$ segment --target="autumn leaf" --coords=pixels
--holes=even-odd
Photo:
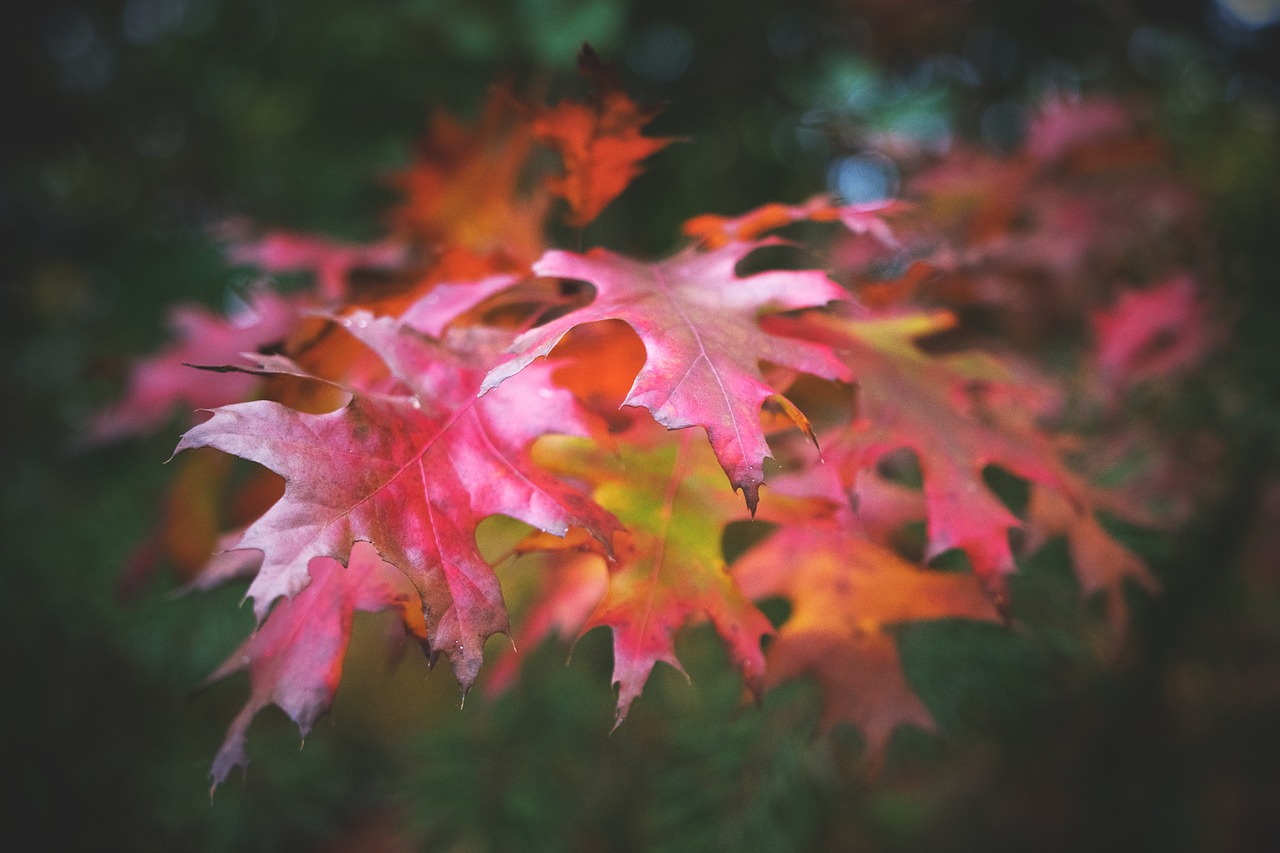
[[[253,376],[237,373],[213,374],[199,372],[190,365],[218,365],[236,360],[243,353],[280,345],[297,323],[302,304],[297,299],[283,296],[264,288],[253,291],[237,311],[224,318],[199,305],[180,305],[170,311],[169,321],[175,340],[155,355],[142,360],[133,367],[124,397],[92,418],[84,440],[94,443],[106,442],[154,431],[178,410],[188,413],[246,399],[259,382]]]
[[[888,545],[893,542],[907,524],[924,520],[927,514],[924,496],[921,491],[887,479],[878,469],[847,464],[845,439],[840,430],[833,430],[819,438],[826,451],[820,455],[811,443],[796,453],[785,471],[770,478],[769,485],[773,493],[801,498],[822,498],[843,509],[850,529],[878,544]]]
[[[490,370],[480,389],[485,394],[551,351],[569,330],[581,324],[612,319],[624,321],[634,329],[646,347],[647,359],[623,403],[628,406],[645,406],[669,430],[702,425],[734,489],[742,490],[748,506],[754,511],[769,449],[759,422],[762,403],[780,392],[765,381],[758,364],[763,361],[829,378],[848,375],[827,346],[775,336],[762,330],[757,318],[764,313],[816,306],[848,298],[848,293],[818,271],[771,271],[740,278],[734,270],[739,260],[766,243],[742,243],[707,252],[691,248],[661,263],[647,264],[596,248],[584,256],[561,251],[548,252],[533,268],[538,275],[585,280],[596,287],[595,301],[517,337],[507,360]]]
[[[602,62],[589,45],[584,45],[579,58],[579,70],[593,84],[593,91],[586,103],[567,101],[540,110],[532,128],[538,140],[561,155],[565,170],[564,175],[548,177],[547,185],[550,192],[568,202],[570,210],[566,220],[569,225],[581,228],[588,224],[641,173],[640,162],[670,143],[670,139],[645,137],[640,132],[657,114],[659,110],[639,107],[623,89],[615,70]]]
[[[565,541],[574,537],[572,531],[560,542],[560,548],[545,556],[539,570],[536,599],[519,622],[512,638],[512,648],[494,661],[483,684],[487,695],[498,695],[510,688],[517,678],[524,653],[535,648],[549,637],[556,636],[568,641],[576,639],[608,588],[608,565],[587,538],[579,538],[577,551],[564,547]],[[545,534],[521,550],[536,550],[547,547],[556,548]]]
[[[263,551],[263,565],[248,591],[260,621],[276,597],[297,595],[308,584],[307,565],[316,558],[346,559],[357,540],[371,542],[381,556],[405,574],[419,591],[432,652],[446,654],[465,691],[475,681],[486,637],[507,630],[507,617],[497,579],[477,548],[474,531],[481,519],[499,512],[560,535],[571,525],[588,528],[605,540],[616,523],[586,497],[531,463],[526,454],[531,441],[549,431],[584,434],[570,397],[548,385],[545,366],[527,379],[479,401],[474,395],[482,373],[466,356],[418,335],[397,321],[357,311],[341,323],[385,361],[408,393],[365,393],[352,389],[350,402],[340,410],[317,415],[302,413],[268,400],[225,407],[182,437],[178,451],[207,445],[255,461],[285,477],[284,497],[247,529],[235,548]],[[279,373],[295,369],[279,358],[259,367]],[[528,411],[527,417],[512,418],[512,411]]]
[[[441,109],[433,114],[429,134],[421,141],[413,166],[392,178],[392,184],[404,193],[404,201],[391,213],[392,224],[406,239],[433,247],[462,248],[481,255],[498,254],[518,264],[528,264],[544,249],[543,224],[551,199],[541,188],[526,191],[523,182],[537,144],[528,114],[507,88],[494,87],[475,126],[468,126]]]
[[[886,200],[863,204],[840,205],[825,195],[817,195],[798,205],[767,204],[739,216],[731,218],[710,214],[703,214],[688,220],[682,228],[685,234],[698,240],[708,248],[715,249],[731,243],[755,240],[771,231],[801,221],[826,222],[840,221],[853,235],[871,235],[886,247],[896,248],[899,244],[886,217],[904,210],[905,206],[901,201]]]
[[[234,263],[252,266],[266,273],[308,272],[314,275],[316,293],[328,301],[338,301],[349,295],[349,276],[358,269],[396,269],[406,262],[408,251],[405,245],[388,240],[368,245],[345,243],[324,237],[285,230],[272,230],[258,237],[250,237],[239,234],[244,228],[240,223],[232,223],[222,228],[225,235],[231,238],[228,248],[229,259]]]
[[[853,533],[836,520],[825,524],[794,525],[782,528],[738,559],[731,570],[744,594],[755,600],[778,595],[790,600],[792,611],[768,649],[765,688],[805,675],[817,677],[824,695],[822,725],[826,730],[840,722],[851,722],[863,732],[869,753],[876,761],[898,724],[911,724],[930,730],[936,728],[932,716],[906,681],[895,641],[888,629],[903,622],[952,618],[998,622],[997,610],[973,575],[923,570],[905,561],[892,552]]]
[[[726,570],[721,540],[727,523],[746,518],[741,504],[722,487],[714,457],[693,432],[644,436],[642,425],[613,453],[585,439],[553,437],[539,442],[535,457],[551,470],[592,484],[594,499],[620,519],[626,530],[615,535],[615,560],[608,565],[608,586],[581,628],[582,633],[600,625],[610,628],[614,637],[614,684],[619,686],[617,724],[623,720],[657,662],[664,662],[684,672],[673,645],[676,632],[692,619],[710,619],[749,688],[759,696],[764,670],[760,639],[772,631],[768,620],[743,596]],[[800,523],[829,514],[834,507],[822,499],[790,499],[780,496],[763,507],[762,515],[778,522]],[[559,585],[534,613],[560,608],[560,612],[581,613],[581,608],[565,608],[565,598],[574,592]]]
[[[993,359],[966,353],[943,358],[926,353],[916,345],[917,338],[949,328],[954,319],[946,312],[873,315],[858,317],[812,314],[798,320],[776,320],[770,326],[826,342],[841,354],[858,388],[858,417],[837,442],[824,444],[824,453],[835,464],[848,467],[847,481],[856,480],[856,471],[869,469],[889,452],[906,447],[914,452],[923,472],[929,559],[955,547],[963,550],[980,576],[997,592],[1015,565],[1007,531],[1023,525],[984,484],[983,469],[994,464],[1027,479],[1052,485],[1064,483],[1066,475],[1053,444],[1030,423],[1001,423],[984,415],[971,395],[987,386],[1006,386],[1013,400],[1019,401],[1012,375]]]
[[[1188,275],[1179,275],[1142,290],[1125,290],[1111,308],[1094,313],[1093,320],[1096,339],[1096,359],[1105,383],[1115,391],[1147,379],[1170,376],[1193,365],[1203,357],[1213,342],[1215,335],[1208,322],[1206,305],[1198,295],[1195,281]]]
[[[1079,101],[1049,101],[1040,105],[1028,123],[1025,150],[1030,157],[1040,162],[1051,162],[1082,146],[1111,142],[1130,134],[1136,121],[1132,110],[1117,100],[1095,98]]]
[[[355,611],[396,610],[408,632],[425,641],[427,634],[416,589],[399,570],[380,559],[374,548],[365,542],[354,542],[347,566],[332,558],[317,557],[308,564],[309,583],[294,597],[275,606],[259,629],[206,680],[206,685],[244,669],[250,670],[251,698],[233,722],[211,768],[214,790],[235,767],[249,764],[245,748],[248,727],[257,713],[269,704],[276,704],[296,722],[304,738],[320,715],[329,707],[340,680]]]
[[[1065,536],[1084,598],[1104,594],[1113,642],[1125,637],[1128,621],[1128,607],[1125,600],[1125,585],[1132,581],[1150,594],[1156,594],[1160,586],[1143,561],[1106,531],[1098,519],[1091,503],[1071,499],[1067,494],[1052,488],[1037,486],[1032,489],[1027,514],[1030,522],[1026,548],[1032,552],[1055,536]]]

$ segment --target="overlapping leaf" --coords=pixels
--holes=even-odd
[[[508,627],[499,584],[477,549],[474,528],[486,516],[501,512],[553,533],[562,533],[571,525],[589,528],[605,539],[614,521],[587,498],[528,461],[526,447],[548,431],[581,432],[570,397],[549,387],[543,371],[480,401],[473,396],[482,373],[463,356],[406,330],[399,322],[358,312],[343,324],[380,355],[410,394],[355,393],[343,409],[314,416],[268,401],[225,407],[183,437],[178,450],[208,445],[255,461],[285,477],[285,496],[247,529],[236,547],[263,551],[263,565],[249,589],[260,620],[276,597],[297,595],[308,583],[307,565],[315,558],[346,559],[357,540],[372,542],[382,557],[407,575],[419,592],[432,649],[447,656],[465,690],[475,679],[485,638]],[[527,417],[511,418],[511,411],[528,411]],[[267,369],[288,370],[279,361]]]
[[[997,621],[997,609],[973,575],[923,570],[851,531],[848,521],[786,526],[736,560],[732,574],[745,594],[754,599],[781,595],[792,603],[792,612],[769,647],[765,684],[766,688],[802,675],[815,675],[823,688],[824,706],[822,725],[828,728],[839,722],[851,722],[863,731],[870,755],[882,753],[894,728],[903,723],[934,729],[933,718],[905,679],[895,640],[885,629],[909,621],[951,618]]]
[[[555,471],[593,484],[595,499],[627,527],[615,537],[615,560],[609,564],[608,585],[588,616],[577,598],[573,607],[560,606],[580,591],[563,585],[550,587],[551,598],[536,611],[587,617],[580,630],[609,626],[614,636],[614,683],[619,686],[617,721],[621,722],[657,662],[662,661],[684,672],[674,650],[674,634],[691,619],[710,618],[751,691],[760,694],[765,664],[759,641],[772,630],[767,619],[744,597],[726,570],[721,538],[726,524],[746,517],[741,505],[723,485],[707,447],[694,432],[643,438],[643,431],[631,433],[615,453],[587,440],[567,438],[546,439],[538,445],[538,459]],[[763,516],[780,522],[799,523],[831,513],[833,506],[823,499],[777,497],[761,508]],[[564,623],[544,618],[545,630]],[[524,635],[531,644],[542,637]]]
[[[817,195],[798,205],[767,204],[736,217],[727,217],[711,214],[703,214],[687,221],[683,228],[685,234],[699,240],[709,248],[718,248],[730,243],[754,240],[772,231],[800,221],[826,222],[840,221],[853,235],[871,235],[886,247],[898,247],[898,242],[886,217],[903,210],[905,204],[897,201],[880,201],[864,204],[840,205],[825,195]]]
[[[212,407],[243,400],[258,382],[254,377],[235,373],[213,375],[193,370],[190,365],[218,365],[234,360],[241,353],[279,345],[298,322],[300,301],[264,289],[254,291],[246,303],[229,317],[224,318],[201,306],[181,305],[171,310],[169,320],[175,340],[155,355],[142,360],[133,368],[125,397],[93,418],[88,431],[88,441],[105,442],[155,430],[177,411]]]
[[[457,247],[481,254],[499,254],[520,263],[530,263],[544,247],[543,222],[552,198],[539,188],[527,192],[522,183],[536,144],[528,116],[505,87],[493,89],[479,121],[471,128],[441,109],[433,115],[429,134],[421,143],[413,166],[394,178],[394,184],[405,193],[405,201],[393,211],[392,222],[403,236],[432,246]]]
[[[749,507],[754,510],[769,449],[759,423],[761,405],[779,391],[766,382],[758,366],[762,361],[830,378],[848,375],[828,346],[773,335],[761,329],[758,318],[763,313],[817,306],[847,298],[847,292],[817,271],[772,271],[739,278],[734,266],[763,243],[742,243],[707,252],[690,249],[655,265],[596,249],[583,256],[561,251],[548,252],[533,268],[538,275],[586,280],[597,288],[594,302],[519,336],[511,347],[512,356],[489,372],[480,390],[487,392],[521,371],[541,356],[546,356],[569,330],[583,323],[614,319],[628,323],[639,335],[647,350],[647,358],[623,404],[648,408],[658,422],[671,429],[702,425],[734,489],[741,489]],[[789,409],[802,428],[808,429],[802,415],[793,407]]]
[[[425,641],[428,636],[417,592],[404,574],[380,558],[369,543],[356,542],[350,552],[348,566],[330,558],[315,558],[309,565],[310,582],[297,596],[276,606],[261,627],[208,678],[209,683],[246,668],[250,671],[251,697],[233,722],[214,762],[211,775],[215,789],[235,767],[249,764],[245,748],[247,730],[255,715],[269,704],[277,704],[294,720],[305,737],[318,717],[329,707],[340,680],[355,611],[396,610],[409,633]]]
[[[858,420],[845,434],[843,447],[827,445],[827,453],[855,470],[871,467],[886,453],[902,447],[914,451],[923,472],[928,521],[928,557],[957,547],[965,551],[976,571],[995,589],[1001,589],[1003,576],[1015,569],[1007,531],[1022,524],[984,484],[982,472],[989,465],[998,465],[1026,479],[1061,487],[1067,479],[1054,447],[1028,423],[1015,427],[983,418],[968,393],[1010,378],[995,361],[975,356],[934,357],[917,348],[916,338],[950,327],[953,321],[949,314],[910,314],[861,318],[816,315],[785,324],[785,328],[820,338],[839,350],[858,386]]]

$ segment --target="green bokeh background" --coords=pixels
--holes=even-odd
[[[4,444],[2,609],[4,833],[20,850],[991,850],[1054,849],[1269,850],[1280,838],[1280,552],[1256,553],[1268,522],[1280,523],[1280,364],[1277,359],[1280,192],[1275,28],[1249,35],[1214,22],[1212,3],[970,3],[940,26],[902,11],[888,29],[875,4],[586,0],[422,0],[380,3],[135,0],[21,5],[5,13],[0,279]],[[195,695],[198,684],[252,627],[238,588],[176,599],[164,578],[131,597],[120,592],[120,567],[152,521],[178,425],[136,444],[75,452],[75,428],[116,392],[129,358],[160,343],[165,306],[183,299],[219,306],[245,286],[247,272],[228,267],[206,232],[228,215],[357,240],[376,236],[389,194],[379,177],[404,165],[432,103],[466,114],[501,75],[566,87],[582,40],[618,61],[635,91],[669,106],[652,131],[682,137],[588,233],[587,241],[641,254],[671,249],[683,218],[706,211],[733,213],[769,199],[797,200],[823,187],[828,162],[845,151],[818,131],[834,121],[876,130],[944,114],[958,133],[975,131],[984,106],[1035,94],[1037,70],[1056,60],[1079,70],[1086,87],[1139,90],[1155,101],[1187,172],[1205,193],[1223,270],[1221,314],[1233,325],[1226,347],[1159,415],[1169,431],[1211,430],[1226,440],[1225,457],[1204,474],[1204,505],[1188,528],[1170,536],[1125,532],[1158,572],[1166,592],[1157,602],[1136,598],[1131,649],[1107,667],[1091,655],[1098,615],[1080,601],[1060,545],[1029,558],[1014,585],[1017,632],[952,622],[910,626],[899,635],[910,678],[937,717],[944,736],[900,729],[880,776],[867,775],[856,731],[816,738],[817,691],[802,683],[770,694],[761,710],[741,705],[740,686],[708,630],[694,629],[680,647],[693,684],[660,667],[624,726],[612,734],[608,636],[587,635],[566,668],[563,647],[538,650],[518,691],[495,701],[476,692],[459,711],[456,683],[409,652],[385,665],[383,620],[361,619],[337,703],[299,751],[296,729],[273,708],[252,727],[250,772],[208,799],[207,766],[248,688],[242,677]],[[1013,51],[1012,65],[966,93],[913,72],[927,56],[968,52],[979,59]]]

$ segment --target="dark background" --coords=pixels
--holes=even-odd
[[[5,11],[0,146],[0,397],[4,430],[2,624],[3,833],[17,849],[242,850],[816,849],[941,850],[1059,849],[1270,850],[1280,845],[1280,390],[1278,286],[1280,27],[1234,24],[1218,3],[650,2],[539,0],[374,3],[135,0],[17,5]],[[136,444],[73,451],[77,427],[119,391],[130,357],[160,344],[165,307],[183,299],[218,307],[245,285],[247,272],[227,266],[208,229],[231,215],[358,240],[377,236],[391,194],[380,178],[405,164],[432,104],[467,114],[500,76],[566,86],[583,39],[617,62],[635,92],[668,105],[652,131],[689,140],[661,157],[589,233],[590,240],[640,254],[670,250],[683,218],[706,211],[732,214],[769,199],[796,200],[822,188],[835,147],[778,144],[778,129],[844,114],[830,96],[841,69],[875,75],[877,100],[849,121],[888,122],[929,94],[917,71],[931,56],[963,56],[981,72],[975,84],[940,101],[955,134],[978,134],[986,107],[1031,96],[1045,68],[1068,68],[1083,89],[1140,92],[1155,103],[1184,171],[1205,195],[1222,268],[1220,315],[1232,325],[1226,346],[1188,385],[1177,419],[1221,435],[1228,450],[1205,478],[1201,508],[1183,531],[1139,539],[1166,590],[1158,601],[1138,599],[1129,652],[1106,667],[1089,654],[1079,618],[1050,607],[1038,627],[1011,638],[984,628],[917,626],[900,636],[909,675],[937,716],[945,736],[899,730],[879,778],[866,775],[855,731],[816,739],[817,693],[804,684],[772,694],[761,711],[739,708],[738,684],[708,634],[695,630],[682,648],[695,686],[660,668],[625,726],[611,736],[608,639],[598,632],[583,639],[567,669],[559,647],[539,651],[520,690],[495,702],[476,694],[458,711],[456,684],[411,654],[384,668],[378,619],[360,622],[343,690],[302,751],[284,714],[266,711],[252,730],[250,772],[207,799],[207,767],[247,688],[239,678],[195,696],[195,688],[252,626],[237,589],[175,599],[165,577],[128,596],[119,588],[120,568],[151,522],[179,425]],[[1030,559],[1014,591],[1028,612],[1072,594],[1061,548]]]

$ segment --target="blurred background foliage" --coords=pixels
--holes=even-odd
[[[848,0],[629,3],[624,0],[418,0],[365,4],[320,0],[56,0],[10,8],[4,30],[0,299],[4,424],[3,714],[6,835],[32,849],[227,850],[730,850],[1273,849],[1280,839],[1280,382],[1276,222],[1280,220],[1280,4],[1266,0],[987,2]],[[1026,106],[1048,92],[1134,91],[1151,100],[1184,168],[1205,194],[1222,269],[1221,312],[1233,325],[1229,344],[1164,415],[1174,429],[1212,429],[1228,446],[1204,481],[1211,496],[1188,528],[1174,535],[1130,534],[1166,587],[1159,601],[1139,600],[1128,650],[1104,666],[1090,650],[1097,617],[1081,604],[1060,546],[1038,552],[1014,580],[1015,632],[950,622],[911,626],[899,636],[911,681],[938,717],[944,737],[900,729],[879,776],[868,775],[855,731],[815,739],[817,692],[803,683],[770,694],[761,710],[742,706],[739,683],[705,628],[692,631],[681,650],[694,684],[660,667],[625,725],[610,735],[609,642],[600,631],[580,641],[567,668],[561,647],[538,650],[518,691],[495,700],[476,692],[459,711],[456,683],[409,653],[385,667],[383,622],[361,621],[336,704],[299,752],[294,727],[274,710],[253,727],[250,774],[207,799],[207,766],[247,687],[239,678],[197,694],[197,685],[252,627],[237,588],[177,599],[164,579],[126,596],[120,569],[151,523],[178,427],[133,445],[74,452],[75,429],[118,390],[130,357],[160,342],[164,309],[177,300],[233,304],[250,273],[227,265],[209,231],[230,217],[355,239],[376,237],[391,193],[383,178],[406,164],[432,104],[470,115],[494,80],[552,96],[572,83],[576,50],[585,39],[618,64],[636,94],[668,105],[650,131],[682,138],[591,228],[588,241],[642,254],[668,251],[684,218],[707,211],[732,214],[768,200],[796,201],[827,186],[849,197],[895,190],[896,166],[872,145],[904,134],[929,147],[976,136],[999,150],[1018,145]]]

